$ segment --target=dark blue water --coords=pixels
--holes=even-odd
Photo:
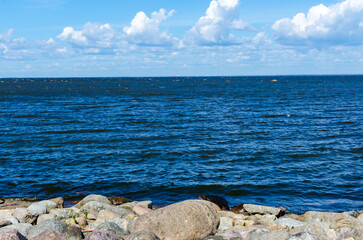
[[[224,197],[233,205],[244,203],[253,203],[287,207],[290,211],[299,212],[310,210],[337,211],[363,209],[363,75],[357,76],[309,76],[174,78],[111,78],[67,79],[0,79],[0,196],[7,197],[30,196],[42,198],[83,195],[95,193],[111,196],[124,196],[135,200],[150,199],[159,204],[166,204],[207,194],[216,194]]]

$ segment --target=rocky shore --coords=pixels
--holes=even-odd
[[[0,240],[128,240],[195,240],[199,239],[206,240],[318,240],[363,240],[363,210],[343,213],[333,213],[309,211],[302,215],[285,213],[285,209],[273,207],[248,204],[242,204],[229,210],[228,202],[217,196],[202,196],[197,200],[189,200],[156,209],[152,205],[151,201],[132,202],[127,199],[119,197],[108,198],[100,195],[89,195],[71,207],[64,208],[63,198],[59,198],[36,202],[22,201],[0,200]]]

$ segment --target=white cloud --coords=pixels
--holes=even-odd
[[[125,34],[125,38],[131,43],[141,45],[161,46],[178,44],[178,39],[174,37],[166,31],[161,31],[159,28],[162,22],[173,15],[174,9],[168,12],[164,9],[160,9],[159,12],[153,12],[150,19],[143,11],[138,12],[134,18],[131,22],[130,26],[124,27],[123,31]]]
[[[233,34],[230,33],[230,30],[244,30],[251,31],[255,30],[250,24],[239,19],[239,14],[238,10],[239,0],[212,0],[209,7],[206,11],[205,16],[201,17],[199,20],[187,34],[185,38],[185,43],[190,43],[190,42],[203,45],[228,44],[233,44],[237,42]]]
[[[322,4],[310,8],[307,14],[299,13],[292,18],[285,18],[275,22],[272,27],[276,35],[276,40],[287,45],[305,45],[313,47],[320,47],[328,45],[337,45],[341,44],[350,45],[356,45],[363,44],[363,28],[362,24],[363,16],[363,0],[345,0],[345,1],[332,5],[328,7]]]
[[[101,25],[97,23],[92,23],[88,22],[83,26],[81,30],[76,30],[72,27],[65,27],[62,33],[57,36],[60,40],[68,42],[77,48],[98,48],[102,49],[111,48],[116,45],[119,38],[118,33],[112,28],[110,24],[105,24]]]
[[[25,38],[12,38],[13,33],[13,29],[9,29],[6,33],[2,34],[0,34],[0,57],[7,59],[22,59],[31,56],[30,46],[26,40]]]

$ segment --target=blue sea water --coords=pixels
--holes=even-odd
[[[135,200],[149,199],[158,204],[163,205],[208,194],[220,195],[228,200],[231,206],[243,203],[251,203],[287,207],[290,212],[302,212],[307,210],[338,211],[363,209],[363,75],[347,76],[200,77],[146,78],[76,78],[54,79],[0,79],[0,197],[19,197],[28,196],[42,198],[61,196],[83,196],[90,193],[103,194],[107,196],[122,196]]]

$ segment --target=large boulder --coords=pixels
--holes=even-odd
[[[31,224],[35,222],[37,218],[38,215],[34,215],[29,211],[25,208],[16,208],[14,211],[13,216],[18,219],[20,223],[29,223]]]
[[[300,233],[293,235],[286,240],[318,240],[318,238],[317,238],[312,234],[307,232],[304,232]]]
[[[79,202],[73,207],[75,207],[80,209],[81,208],[87,203],[92,201],[97,202],[103,203],[109,205],[111,205],[111,203],[107,198],[107,197],[100,195],[92,194],[87,196]]]
[[[65,232],[67,228],[67,224],[63,223],[65,222],[60,222],[56,220],[52,219],[50,219],[42,222],[37,225],[30,230],[27,236],[29,238],[33,238],[37,236],[47,229],[53,229],[61,233]]]
[[[139,231],[141,232],[136,232],[127,236],[126,240],[160,240],[160,239],[155,233],[148,231]]]
[[[14,229],[21,233],[21,234],[25,236],[30,232],[33,227],[31,224],[27,223],[17,223],[19,224],[14,224],[4,227],[0,228],[0,233],[5,233],[14,230]]]
[[[250,214],[262,214],[260,215],[269,214],[274,215],[276,216],[280,214],[281,210],[280,208],[276,208],[267,206],[256,205],[250,204],[244,204],[243,207],[246,212]]]
[[[361,228],[363,227],[363,223],[358,220],[358,219],[353,217],[346,214],[341,213],[321,212],[309,211],[305,213],[306,222],[309,224],[320,224],[324,226],[335,230],[339,230],[343,228]]]
[[[113,232],[112,231],[98,230],[93,232],[84,239],[87,240],[120,240],[120,238]]]
[[[8,221],[12,223],[12,224],[16,224],[20,222],[14,217],[10,215],[11,216],[6,216],[0,217],[0,221]]]
[[[289,238],[289,234],[285,231],[282,231],[270,232],[266,230],[262,229],[257,229],[250,231],[245,239],[246,240],[285,240]]]
[[[307,223],[303,222],[289,218],[281,218],[277,219],[274,223],[277,224],[279,224],[279,225],[288,227],[289,229],[299,227],[305,226],[306,224]]]
[[[213,203],[202,200],[189,200],[167,206],[142,215],[134,221],[131,231],[133,233],[141,231],[150,231],[155,233],[160,239],[171,240],[188,240],[201,239],[216,232],[219,221],[219,216]]]
[[[66,240],[66,238],[61,234],[57,231],[53,229],[48,229],[42,232],[42,233],[35,237],[30,239],[31,240]]]
[[[102,223],[98,225],[95,229],[96,231],[99,230],[110,231],[116,234],[119,238],[123,239],[124,237],[128,235],[122,228],[115,223],[111,222],[105,222],[107,223]]]
[[[53,209],[57,208],[57,204],[53,201],[49,200],[45,200],[38,203],[42,204],[46,207],[47,211],[48,212]]]
[[[32,215],[37,216],[44,214],[45,214],[47,213],[47,209],[45,205],[41,203],[37,202],[38,203],[34,203],[30,205],[27,209]]]
[[[21,233],[16,230],[11,230],[8,232],[4,233],[0,233],[0,240],[27,240]]]

